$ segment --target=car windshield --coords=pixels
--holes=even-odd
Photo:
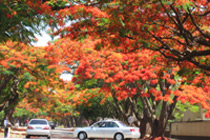
[[[47,122],[44,120],[33,120],[29,123],[32,124],[34,124],[37,125],[35,124],[40,125],[47,125]]]

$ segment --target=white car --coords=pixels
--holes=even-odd
[[[136,127],[130,127],[126,125],[120,121],[116,120],[103,120],[98,122],[97,122],[90,126],[91,127],[87,127],[79,128],[75,129],[74,133],[74,137],[77,138],[81,139],[79,140],[84,140],[87,138],[91,139],[98,138],[103,138],[119,140],[128,139],[134,138],[132,139],[139,138],[140,138],[140,129]]]
[[[28,124],[27,127],[26,134],[26,138],[30,138],[30,136],[38,136],[47,137],[49,140],[51,137],[51,128],[48,121],[45,119],[31,119]]]

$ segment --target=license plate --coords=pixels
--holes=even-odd
[[[43,129],[40,127],[36,127],[36,129]]]

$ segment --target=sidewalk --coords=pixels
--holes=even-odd
[[[10,132],[10,136],[8,137],[13,138],[25,138],[26,132],[26,127],[20,127],[17,129],[11,129]],[[137,140],[184,140],[186,139],[181,139],[171,138],[165,137],[163,138],[159,137],[154,139],[149,138],[141,139],[134,139]],[[56,130],[59,130],[73,133],[74,129],[75,128],[61,128],[57,127]],[[3,138],[4,136],[4,129],[0,129],[0,138]],[[58,138],[57,134],[55,133],[56,134],[52,134],[54,135],[53,138]],[[70,139],[69,135],[68,134],[68,139]],[[103,140],[101,139],[94,139],[97,140]],[[59,138],[63,137],[59,135]],[[107,139],[102,139],[105,140]],[[73,139],[75,139],[74,137]]]
[[[18,128],[10,128],[9,131],[9,137],[14,138],[21,138],[25,137],[26,133],[26,127],[20,127]],[[3,138],[4,136],[4,130],[2,127],[0,130],[0,138]]]

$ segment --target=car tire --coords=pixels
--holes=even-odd
[[[30,135],[26,135],[26,138],[30,138]]]
[[[80,132],[78,136],[78,137],[80,140],[84,140],[88,137],[87,136],[85,132]]]
[[[47,139],[51,139],[50,135],[49,137],[48,135]]]
[[[120,133],[116,133],[118,134],[115,134],[114,139],[115,140],[124,140],[124,136]]]
[[[94,138],[89,138],[89,140],[94,140]]]

